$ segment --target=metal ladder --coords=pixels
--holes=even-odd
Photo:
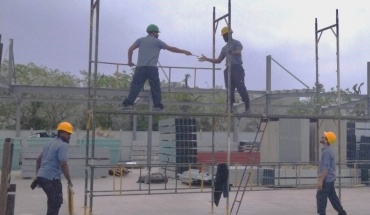
[[[252,169],[253,171],[253,165],[249,165],[251,166],[245,166],[235,197],[231,208],[230,214],[232,214],[235,205],[236,208],[236,202],[237,204],[236,213],[234,214],[238,214],[244,195],[250,179],[251,179]],[[267,128],[268,119],[266,118],[261,118],[259,123],[258,125],[258,129],[254,138],[252,146],[249,150],[249,152],[259,152],[260,148],[260,145],[265,132],[266,126]],[[244,177],[247,177],[245,182],[243,186],[242,184],[243,184]],[[250,158],[250,160],[254,160],[256,158],[252,157],[254,158]],[[259,145],[256,141],[260,141]],[[240,197],[238,196],[241,195]]]

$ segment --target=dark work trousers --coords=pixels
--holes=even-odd
[[[38,184],[44,191],[47,196],[47,211],[46,215],[57,215],[59,214],[59,210],[63,201],[62,185],[60,179],[49,180],[41,177],[38,177]]]
[[[338,215],[345,215],[347,214],[344,210],[338,197],[335,190],[334,183],[335,182],[325,182],[324,180],[322,189],[317,191],[316,197],[317,203],[317,213],[320,215],[325,215],[326,213],[327,200],[328,198],[331,203],[333,207],[338,213]]]
[[[162,106],[161,101],[161,95],[160,82],[159,77],[158,68],[153,66],[138,66],[135,70],[132,82],[131,83],[130,91],[128,96],[123,103],[125,105],[133,105],[136,99],[144,85],[146,80],[150,80],[149,81],[154,107]]]
[[[236,88],[243,101],[245,104],[245,108],[248,109],[250,108],[250,101],[248,93],[244,82],[245,74],[243,67],[239,64],[234,64],[236,65],[231,65],[231,84],[230,89],[231,93],[230,97],[231,105],[231,107],[234,102],[235,104],[235,88]],[[228,69],[227,67],[224,71],[224,77],[226,89],[228,89]],[[227,100],[228,105],[229,104],[229,100]],[[227,95],[228,99],[229,95]]]

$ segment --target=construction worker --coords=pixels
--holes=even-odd
[[[159,39],[158,39],[160,31],[158,27],[154,24],[150,24],[145,31],[149,34],[147,36],[139,38],[132,44],[128,50],[128,64],[131,68],[135,65],[132,61],[132,56],[135,49],[139,48],[138,54],[138,58],[136,67],[131,85],[130,90],[128,97],[124,99],[123,104],[124,109],[132,109],[134,103],[146,80],[149,80],[150,87],[154,105],[154,110],[159,111],[163,110],[164,106],[161,102],[161,93],[159,75],[157,66],[159,55],[161,49],[165,49],[175,53],[182,53],[188,55],[192,55],[192,53],[186,50],[184,50],[168,45]]]
[[[334,185],[336,177],[336,167],[335,156],[331,146],[336,140],[336,136],[333,132],[329,131],[330,132],[324,132],[320,142],[322,145],[321,157],[318,174],[317,191],[316,197],[317,203],[317,213],[320,215],[325,215],[326,213],[327,199],[328,197],[333,207],[338,213],[338,215],[347,215],[346,211],[344,210],[338,197],[336,193]]]
[[[63,173],[68,182],[68,186],[71,187],[73,186],[70,176],[67,160],[68,145],[70,137],[73,132],[73,126],[68,122],[61,122],[57,128],[57,137],[45,145],[36,162],[37,185],[42,188],[45,193],[47,197],[47,215],[58,215],[60,207],[63,202],[63,198],[61,178],[61,173]]]
[[[223,47],[219,56],[217,59],[208,58],[202,54],[198,59],[200,62],[206,61],[217,64],[222,62],[226,57],[226,67],[224,71],[224,79],[226,88],[230,91],[230,97],[227,101],[228,103],[227,108],[230,108],[230,111],[233,111],[232,107],[235,100],[235,88],[236,88],[243,101],[245,105],[245,112],[250,114],[250,101],[248,93],[244,82],[245,74],[242,64],[243,64],[241,52],[243,48],[242,44],[237,40],[233,39],[232,36],[233,31],[230,29],[230,39],[229,36],[229,27],[225,27],[220,31],[223,38],[226,43],[230,42],[230,51],[228,44]],[[232,86],[228,87],[228,62],[230,59],[231,73],[231,85]],[[226,96],[229,97],[229,94]],[[231,101],[231,103],[228,102]]]

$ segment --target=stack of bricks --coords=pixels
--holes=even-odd
[[[356,140],[355,127],[355,122],[348,122],[347,125],[347,130],[346,134],[347,138],[347,152],[346,154],[347,160],[350,162],[346,165],[350,168],[353,168],[354,166],[355,165],[351,162],[358,160],[358,153]]]
[[[160,140],[159,147],[159,159],[161,164],[161,168],[162,172],[165,172],[168,177],[173,178],[177,178],[177,174],[189,170],[189,168],[196,168],[196,165],[192,165],[197,163],[197,137],[196,120],[192,118],[169,118],[171,119],[161,120],[159,123]]]

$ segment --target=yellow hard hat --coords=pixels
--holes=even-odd
[[[64,131],[71,134],[73,133],[73,128],[72,124],[71,124],[68,122],[61,122],[58,126],[56,130],[59,131]]]
[[[329,131],[328,132],[324,132],[324,134],[327,139],[329,144],[331,144],[335,142],[336,138],[336,136],[333,132]]]
[[[223,27],[221,30],[221,32],[222,36],[228,33],[229,32],[229,28],[226,26],[227,27]],[[232,29],[230,32],[231,33],[233,33]]]

